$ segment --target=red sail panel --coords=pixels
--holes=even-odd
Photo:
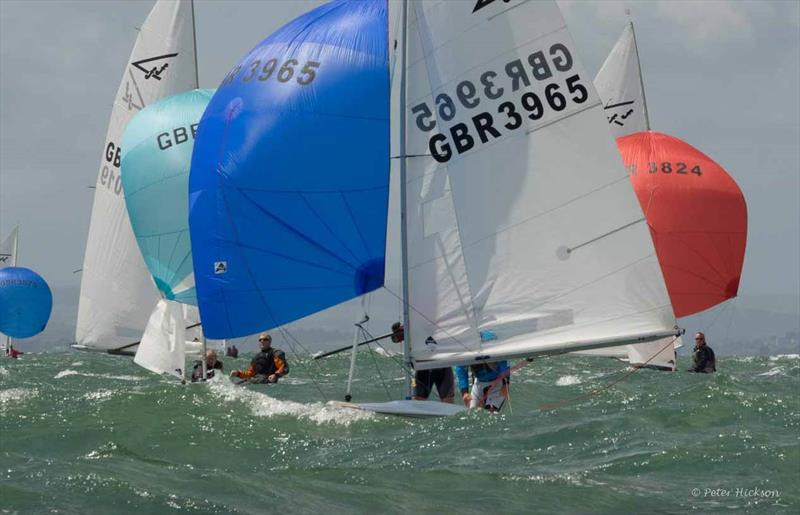
[[[642,208],[646,216],[676,317],[688,316],[712,307],[737,295],[744,258],[747,234],[747,209],[744,197],[736,182],[712,159],[685,142],[663,133],[648,131],[633,134],[619,138],[617,142]]]

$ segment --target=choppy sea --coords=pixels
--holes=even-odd
[[[279,385],[236,387],[224,377],[206,384],[182,385],[140,369],[129,358],[78,352],[25,354],[18,361],[0,357],[0,513],[61,513],[65,514],[264,513],[300,514],[357,513],[704,513],[728,511],[800,514],[800,360],[797,355],[719,359],[717,375],[628,370],[624,364],[606,358],[560,357],[538,360],[514,373],[510,404],[499,414],[469,412],[449,418],[420,420],[375,415],[326,404],[343,398],[349,358],[340,356],[312,363],[300,357],[292,360],[292,373]],[[400,398],[403,376],[392,358],[361,353],[353,395],[356,402]],[[246,367],[249,356],[225,360],[226,369]]]

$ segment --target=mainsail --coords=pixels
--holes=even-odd
[[[644,218],[608,129],[603,107],[580,62],[558,8],[554,2],[456,2],[416,1],[409,21],[408,96],[407,183],[409,318],[412,357],[418,369],[648,341],[676,334],[674,316]]]
[[[212,338],[238,337],[282,325],[379,288],[383,285],[387,214],[389,162],[389,81],[386,1],[345,2],[335,0],[291,21],[264,40],[231,70],[211,100],[198,128],[190,176],[189,217],[197,296],[205,334]]]
[[[601,99],[606,117],[614,137],[618,137],[650,129],[648,114],[638,51],[632,22],[625,27],[622,34],[594,79],[594,84]]]
[[[123,132],[129,120],[139,111],[162,97],[197,88],[192,5],[189,1],[159,0],[140,29],[115,98],[97,180],[83,268],[75,343],[85,348],[100,350],[112,350],[127,346],[139,339],[159,296],[138,249],[126,211],[120,174],[121,142]]]
[[[17,265],[18,241],[19,227],[15,227],[11,233],[0,243],[0,268],[3,268]]]

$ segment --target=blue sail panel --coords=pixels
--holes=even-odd
[[[388,17],[386,0],[330,2],[288,23],[259,44],[230,71],[211,100],[198,128],[189,183],[190,195],[189,218],[196,290],[205,333],[210,338],[233,338],[280,326],[383,286],[389,178],[389,122]]]
[[[196,305],[196,301],[188,220],[188,185],[192,154],[197,125],[213,94],[213,90],[193,90],[163,99],[147,107],[135,116],[127,126],[122,139],[121,173],[127,210],[140,251],[157,287],[166,299]]]
[[[26,338],[34,336],[45,329],[52,310],[52,293],[46,281],[37,273],[24,267],[7,267],[0,269],[0,333],[15,338]]]

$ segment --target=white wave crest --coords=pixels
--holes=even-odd
[[[787,360],[796,360],[800,359],[800,354],[781,354],[777,355],[771,356],[769,358],[770,361]]]
[[[113,394],[112,390],[103,389],[94,392],[90,392],[83,395],[82,398],[88,400],[99,400],[101,401],[110,398]]]
[[[556,381],[556,385],[561,386],[567,386],[579,384],[581,383],[581,379],[577,376],[573,375],[566,375],[561,377]]]
[[[5,368],[4,367],[0,367],[0,376],[7,376],[9,375],[9,371]]]
[[[9,388],[11,389],[0,390],[0,408],[6,407],[7,405],[24,402],[24,401],[38,396],[38,390],[34,388]]]
[[[261,417],[288,416],[309,420],[317,424],[336,424],[346,426],[354,422],[373,418],[373,414],[368,412],[340,407],[319,402],[305,404],[292,401],[281,400],[270,397],[268,395],[243,388],[226,381],[215,381],[208,384],[210,391],[224,401],[239,401],[245,403],[250,409],[253,415]]]
[[[784,375],[784,371],[782,367],[775,367],[766,372],[757,375],[760,376],[767,376]]]
[[[54,376],[54,379],[59,379],[65,377],[76,375],[87,377],[94,377],[108,379],[127,381],[139,381],[143,378],[138,376],[124,375],[98,374],[87,372],[80,372],[75,370],[67,369],[61,371]]]

